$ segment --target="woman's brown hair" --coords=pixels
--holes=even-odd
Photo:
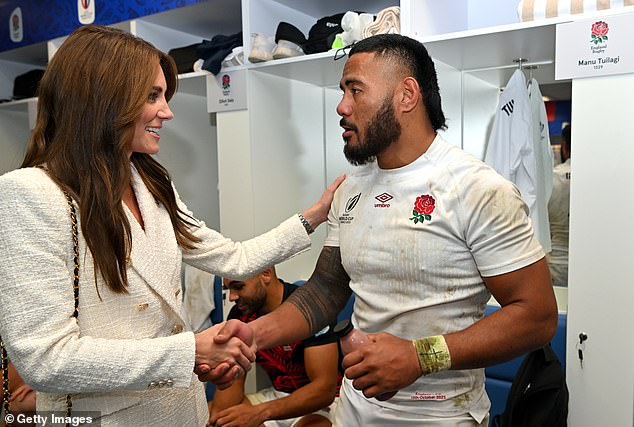
[[[129,149],[134,133],[134,125],[152,90],[157,62],[161,65],[167,84],[166,97],[168,101],[176,90],[177,79],[176,68],[172,59],[147,42],[121,30],[89,24],[74,31],[60,47],[49,64],[38,88],[38,107],[36,125],[30,139],[22,167],[30,167],[46,164],[50,176],[78,201],[82,233],[93,256],[96,274],[101,273],[107,286],[114,292],[126,294],[128,261],[132,242],[129,222],[124,212],[121,200],[123,192],[131,183],[131,161],[157,202],[161,203],[169,213],[178,244],[191,250],[199,240],[189,231],[193,224],[178,207],[168,172],[151,155],[135,153],[129,159]]]

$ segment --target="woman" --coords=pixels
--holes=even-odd
[[[221,346],[212,342],[216,328],[194,335],[181,315],[180,276],[182,261],[211,273],[245,278],[304,249],[311,243],[306,233],[325,220],[334,191],[343,178],[336,180],[313,207],[286,220],[274,230],[243,243],[232,242],[195,219],[180,200],[165,169],[151,155],[158,152],[162,123],[174,117],[167,103],[175,91],[177,77],[173,60],[146,42],[124,32],[106,27],[86,26],[73,32],[54,55],[40,84],[37,121],[21,169],[0,176],[0,303],[0,333],[12,361],[28,385],[37,391],[37,411],[66,410],[66,394],[71,393],[72,411],[100,411],[102,425],[205,425],[208,415],[202,384],[192,375],[195,362],[218,367],[218,384],[226,384],[242,369],[248,369],[254,350],[236,338]],[[77,210],[80,282],[78,316],[74,318],[73,268],[75,263],[69,205],[63,191],[70,195]]]

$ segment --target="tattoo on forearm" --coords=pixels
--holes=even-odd
[[[297,307],[305,318],[313,335],[326,325],[334,320],[345,305],[352,292],[349,286],[350,279],[341,262],[340,248],[325,246],[318,259],[314,273],[306,283],[290,295],[287,301]]]

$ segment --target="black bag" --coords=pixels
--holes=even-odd
[[[17,100],[27,98],[35,97],[37,94],[37,89],[40,81],[45,71],[41,69],[34,69],[15,77],[13,91],[13,99]]]
[[[330,50],[337,34],[343,32],[343,28],[341,26],[341,19],[345,13],[340,13],[334,15],[321,18],[313,25],[309,31],[308,37],[306,42],[302,47],[305,53],[308,54],[323,52]]]
[[[564,373],[560,361],[549,344],[528,354],[522,363],[513,381],[503,414],[494,416],[492,424],[495,427],[567,427],[568,404],[569,396]]]
[[[197,43],[186,46],[170,49],[167,54],[171,56],[176,64],[178,73],[182,74],[194,71],[193,66],[195,62],[199,59],[197,55],[197,47],[202,43]]]

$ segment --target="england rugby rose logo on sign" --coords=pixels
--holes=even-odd
[[[431,214],[435,209],[435,200],[432,196],[428,195],[421,195],[416,198],[413,209],[412,214],[413,216],[408,219],[412,220],[416,224],[419,222],[429,221],[432,219]]]
[[[598,44],[608,40],[608,36],[607,35],[609,31],[609,27],[607,23],[603,21],[597,21],[592,25],[591,32],[591,43]]]

